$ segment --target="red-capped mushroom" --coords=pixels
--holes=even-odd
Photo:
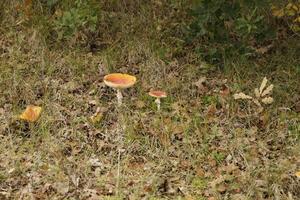
[[[117,90],[117,92],[118,106],[122,105],[122,100],[123,96],[122,95],[121,90],[124,89],[131,87],[135,84],[136,80],[136,78],[137,77],[126,74],[118,73],[111,73],[113,74],[109,74],[104,77],[104,83],[108,86],[113,88]]]
[[[157,105],[157,110],[160,111],[160,106],[161,102],[160,99],[163,98],[167,97],[167,96],[166,92],[158,90],[153,90],[148,93],[150,96],[151,96],[156,98],[155,102]]]

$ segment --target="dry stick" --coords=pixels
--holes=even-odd
[[[123,146],[123,140],[122,136],[123,130],[123,117],[119,102],[118,100],[118,107],[117,111],[118,115],[118,130],[117,128],[118,134],[118,152],[117,169],[117,185],[116,183],[117,188],[116,192],[117,196],[119,195],[120,183],[121,169],[120,165],[121,159],[121,149]]]
[[[119,144],[120,146],[120,128],[118,123],[118,130],[117,128],[118,134],[118,151],[117,166],[117,179],[116,188],[116,192],[117,196],[119,195],[119,191],[120,179],[120,163],[121,157],[120,159],[121,155],[120,155],[121,153],[120,148]]]
[[[121,157],[120,159],[121,155],[121,152],[119,147],[118,152],[118,156],[117,171],[117,193],[116,191],[117,195],[119,195],[119,191],[120,179],[120,161]]]
[[[119,193],[120,181],[121,171],[120,167],[121,157],[121,147],[123,146],[121,142],[122,142],[122,137],[121,135],[123,131],[122,130],[122,125],[119,124],[122,123],[123,120],[121,119],[121,123],[119,119],[123,117],[120,117],[121,114],[120,107],[122,104],[122,99],[123,97],[120,89],[117,89],[117,95],[118,113],[118,130],[118,153],[117,170],[117,182],[116,187],[117,185],[117,190],[116,192],[118,197]]]

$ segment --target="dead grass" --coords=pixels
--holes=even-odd
[[[234,66],[224,73],[214,70],[207,72],[200,70],[192,54],[178,60],[156,48],[153,38],[141,40],[141,35],[123,38],[105,50],[98,53],[65,49],[48,48],[42,36],[34,28],[29,29],[21,25],[10,29],[0,28],[0,130],[1,134],[0,159],[0,197],[6,199],[187,199],[299,199],[300,181],[294,174],[300,167],[300,140],[299,112],[295,107],[299,100],[299,60],[292,48],[291,52],[280,56],[275,54],[251,62],[238,59],[228,64]],[[234,101],[231,94],[241,91],[251,91],[260,84],[264,76],[270,78],[275,86],[274,91],[275,104],[268,106],[261,115],[252,115],[253,108],[244,102]],[[116,101],[114,92],[103,84],[102,79],[105,74],[117,71],[137,75],[138,83],[132,88],[124,91],[124,105],[120,110],[116,110]],[[43,106],[42,118],[36,123],[30,125],[15,118],[29,103]],[[169,97],[163,100],[161,113],[156,113],[154,101],[146,94],[152,87],[167,90]],[[92,123],[90,118],[99,108],[103,117],[96,123]],[[219,92],[223,88],[225,81],[232,93],[222,98]],[[122,151],[120,163],[121,175],[117,178],[118,150],[121,146]],[[193,84],[204,76],[208,77],[203,87]],[[172,47],[161,45],[165,52],[172,52]],[[121,141],[117,138],[118,130],[123,136]],[[119,177],[120,181],[119,189],[116,184]]]

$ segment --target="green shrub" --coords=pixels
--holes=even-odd
[[[98,0],[39,0],[37,1],[31,1],[31,5],[26,7],[31,9],[30,15],[28,17],[29,24],[35,24],[38,29],[42,31],[47,40],[50,44],[54,44],[57,41],[61,42],[62,41],[67,42],[71,41],[75,44],[80,43],[91,35],[97,32],[97,27],[99,27],[101,15],[102,14],[100,4]],[[85,43],[88,41],[84,41]]]
[[[232,0],[196,0],[190,12],[193,18],[192,22],[188,25],[188,34],[187,41],[202,45],[195,45],[196,51],[207,61],[211,63],[223,63],[224,58],[240,55],[248,56],[253,54],[253,46],[264,44],[264,43],[275,38],[275,32],[273,27],[265,13],[266,9],[270,10],[270,5],[268,1],[252,0],[253,1],[243,0],[238,1]]]
[[[61,39],[67,38],[73,36],[80,31],[87,32],[95,32],[99,21],[100,12],[100,8],[95,5],[93,1],[85,0],[87,1],[78,0],[73,1],[75,2],[68,4],[70,5],[63,5],[63,11],[58,11],[56,20],[54,22],[54,27],[56,31],[58,34],[58,38]],[[68,2],[70,1],[66,1],[64,2]]]
[[[271,10],[272,8],[272,15],[277,18],[281,20],[286,22],[291,30],[295,32],[300,32],[300,2],[299,0],[296,2],[286,2],[285,4],[281,5],[272,5]]]

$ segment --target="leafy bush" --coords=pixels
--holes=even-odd
[[[213,63],[222,63],[224,58],[239,55],[252,55],[254,47],[261,45],[275,38],[275,32],[268,18],[265,13],[265,10],[270,8],[268,1],[252,0],[253,1],[243,0],[238,1],[232,0],[196,0],[190,12],[193,17],[192,23],[188,27],[188,35],[187,40],[190,42],[194,42],[198,40],[197,44],[201,43],[201,47],[196,44],[196,51],[207,61]]]
[[[65,6],[64,10],[63,11],[59,10],[56,11],[56,15],[57,17],[54,23],[55,25],[55,29],[58,33],[59,39],[67,38],[74,35],[75,34],[79,31],[91,32],[95,32],[98,22],[99,22],[100,8],[96,6],[93,2],[94,1],[89,1],[75,0],[72,4],[70,1],[70,5]]]
[[[16,16],[22,18],[21,22],[25,22],[26,26],[33,26],[38,29],[49,43],[53,44],[57,41],[62,41],[62,40],[66,42],[73,41],[73,43],[81,42],[80,40],[88,38],[92,34],[97,32],[97,27],[99,27],[101,15],[102,14],[99,0],[27,0],[19,1],[16,5],[16,10],[17,14]],[[4,4],[0,4],[0,8]],[[85,44],[88,41],[84,41]],[[0,18],[1,20],[1,13]]]
[[[292,2],[284,4],[285,5],[280,6],[272,5],[272,15],[280,19],[285,20],[288,24],[291,30],[295,32],[300,32],[300,1],[293,3]]]

